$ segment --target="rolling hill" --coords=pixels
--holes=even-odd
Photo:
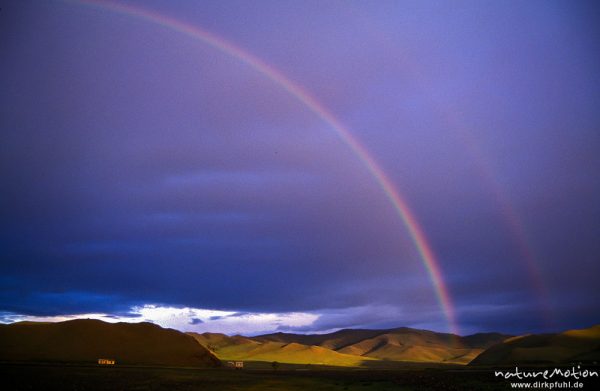
[[[279,333],[255,337],[254,339],[260,341],[271,341],[292,342],[313,344],[334,350],[340,353],[372,358],[383,360],[464,364],[469,362],[487,348],[511,336],[495,333],[485,333],[462,337],[456,335],[402,327],[388,330],[345,329],[330,334],[316,335],[303,335]]]
[[[217,337],[213,334],[207,333],[203,334],[189,333],[201,343],[223,360],[241,360],[277,362],[295,364],[308,364],[342,366],[359,366],[365,361],[374,359],[341,353],[318,346],[301,344],[293,342],[288,343],[275,341],[268,341],[262,342],[240,336],[228,337],[221,334]]]
[[[188,335],[172,329],[165,329],[150,323],[108,323],[97,320],[79,319],[57,323],[21,322],[0,326],[0,360],[7,361],[74,362],[95,363],[100,358],[115,359],[118,364],[133,364],[173,366],[214,367],[220,365],[220,361],[211,353]]]
[[[388,329],[389,330],[346,329],[328,334],[316,334],[310,335],[279,333],[264,335],[250,338],[238,336],[230,337],[223,334],[192,334],[201,344],[207,347],[223,360],[241,360],[274,361],[289,363],[321,363],[331,365],[353,366],[362,365],[367,361],[379,360],[394,361],[457,364],[466,364],[487,348],[511,336],[494,333],[478,334],[465,337],[429,331],[406,328]]]
[[[562,333],[552,334],[527,335],[508,339],[501,343],[491,347],[474,359],[470,365],[507,365],[549,363],[600,362],[600,324],[587,329],[566,331]]]
[[[120,364],[202,367],[220,366],[220,360],[240,360],[356,367],[360,366],[377,367],[378,363],[408,362],[417,363],[488,365],[503,365],[549,363],[600,362],[600,326],[554,334],[529,335],[514,337],[497,333],[483,333],[462,337],[457,335],[407,328],[399,328],[383,330],[347,329],[327,334],[314,334],[310,335],[283,333],[268,334],[254,337],[232,336],[216,333],[183,333],[148,323],[108,323],[97,320],[80,319],[57,323],[21,322],[0,326],[0,361],[17,361],[95,363],[100,358],[114,359]]]

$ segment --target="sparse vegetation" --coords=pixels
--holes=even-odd
[[[600,325],[585,329],[567,331],[563,333],[553,334],[530,335],[512,338],[492,347],[473,360],[472,365],[508,365],[546,363],[550,364],[579,362],[590,363],[600,361]]]
[[[309,335],[278,333],[249,338],[240,336],[229,337],[223,334],[207,333],[201,334],[189,333],[201,344],[207,347],[216,347],[212,351],[222,360],[276,361],[284,363],[332,365],[346,367],[389,368],[391,361],[455,364],[462,365],[466,364],[488,347],[502,341],[510,336],[496,333],[478,334],[466,337],[407,328],[399,328],[384,330],[342,330],[329,334],[321,334]]]
[[[172,329],[166,329],[150,323],[108,323],[97,320],[79,319],[64,322],[50,323],[26,322],[0,325],[0,361],[23,361],[84,363],[97,364],[99,358],[110,358],[120,364],[142,364],[147,365],[212,367],[220,365],[220,361],[204,347],[199,345],[191,336]]]
[[[312,370],[250,370],[238,371],[223,369],[162,368],[154,367],[110,367],[41,365],[0,365],[0,375],[6,388],[13,391],[30,390],[59,391],[82,390],[92,391],[109,390],[132,390],[177,391],[191,390],[214,391],[230,390],[239,391],[275,390],[280,391],[303,391],[307,390],[330,391],[389,391],[393,390],[410,391],[455,391],[467,389],[480,390],[505,390],[505,383],[494,379],[490,372],[476,372],[452,373],[444,371],[410,370],[393,371],[345,370],[323,370],[314,365]]]

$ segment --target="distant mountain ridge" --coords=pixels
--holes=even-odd
[[[208,348],[222,359],[233,359],[262,360],[299,363],[319,362],[334,365],[360,365],[362,361],[380,360],[456,364],[466,364],[489,347],[512,336],[496,333],[481,333],[463,337],[456,335],[402,327],[393,329],[380,330],[358,329],[345,329],[327,334],[300,334],[278,333],[249,337],[236,336],[230,337],[223,334],[206,333],[204,334],[190,333],[199,343]],[[290,354],[290,350],[294,350],[294,355]]]
[[[294,342],[321,346],[336,350],[361,341],[366,339],[389,334],[399,335],[403,334],[408,335],[420,335],[426,338],[435,339],[442,341],[451,341],[457,344],[470,347],[488,347],[500,341],[513,336],[510,335],[492,332],[490,333],[479,333],[463,337],[452,334],[435,332],[426,330],[404,327],[389,329],[344,329],[328,334],[306,334],[308,335],[285,333],[277,333],[248,337],[257,341],[265,341]]]
[[[99,358],[114,359],[119,364],[135,364],[169,366],[215,367],[220,365],[220,361],[211,353],[187,334],[171,329],[165,329],[150,323],[109,323],[98,320],[86,319],[79,319],[54,323],[34,322],[20,322],[0,326],[0,361],[76,362],[87,363],[96,363]]]

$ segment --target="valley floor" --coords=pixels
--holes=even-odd
[[[0,374],[4,390],[59,390],[63,391],[76,390],[128,390],[179,391],[188,390],[217,391],[230,390],[234,391],[285,390],[295,391],[306,390],[340,391],[411,390],[511,390],[509,381],[495,379],[492,370],[451,369],[419,369],[373,370],[329,369],[292,367],[282,368],[278,370],[246,369],[242,370],[222,369],[167,368],[145,367],[101,367],[89,365],[58,365],[6,364],[0,364]],[[594,385],[587,382],[585,389],[595,389]]]

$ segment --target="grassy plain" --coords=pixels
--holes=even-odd
[[[404,369],[384,370],[370,370],[334,369],[325,367],[313,366],[309,369],[300,365],[282,365],[278,371],[262,369],[265,363],[248,366],[245,370],[153,367],[129,366],[102,367],[91,365],[26,364],[0,364],[0,374],[3,380],[3,390],[58,390],[65,391],[88,390],[92,391],[109,390],[114,391],[118,390],[187,391],[197,390],[202,391],[252,391],[265,390],[298,391],[302,390],[349,391],[402,390],[406,391],[499,390],[510,390],[509,382],[494,378],[492,370],[486,369],[473,370],[468,368],[456,369],[408,367]]]

